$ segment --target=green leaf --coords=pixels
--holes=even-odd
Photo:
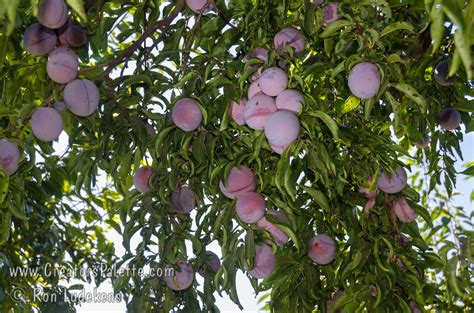
[[[316,202],[324,211],[329,212],[330,212],[330,209],[329,202],[326,196],[320,191],[310,187],[306,186],[302,186],[302,187]]]
[[[67,4],[79,15],[84,22],[87,22],[87,17],[84,6],[84,1],[82,0],[66,0]]]
[[[382,37],[383,37],[389,34],[398,30],[405,30],[411,33],[415,32],[414,31],[414,28],[412,24],[405,22],[395,22],[385,27],[382,31],[380,35]]]
[[[345,20],[341,20],[337,21],[330,23],[320,35],[319,37],[324,39],[330,37],[334,35],[340,30],[345,27],[352,25],[353,24],[349,21]]]
[[[339,130],[338,126],[334,120],[328,115],[322,111],[318,110],[311,112],[307,113],[311,115],[319,118],[324,122],[331,132],[334,138],[334,139],[339,140]]]
[[[395,83],[393,86],[398,90],[402,92],[410,99],[419,105],[421,112],[424,113],[426,112],[426,108],[427,106],[425,98],[416,91],[412,86],[402,82],[398,82],[400,83]]]
[[[351,95],[344,103],[342,107],[341,113],[344,114],[354,110],[358,108],[359,106],[361,101],[360,98]]]

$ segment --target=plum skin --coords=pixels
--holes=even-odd
[[[190,264],[182,260],[176,260],[176,266],[179,268],[174,271],[174,276],[164,276],[163,278],[168,288],[177,291],[185,290],[191,286],[194,280],[194,272]]]
[[[37,18],[40,24],[51,29],[55,29],[59,28],[65,24],[67,20],[68,14],[68,10],[67,6],[63,0],[44,0],[39,3],[38,8],[38,13]]]
[[[79,67],[79,60],[76,54],[71,49],[63,47],[58,47],[52,51],[49,55],[47,63],[47,72],[50,78],[54,81],[60,84],[66,84],[70,82],[75,79],[78,73]]]
[[[208,251],[206,253],[206,259],[204,265],[199,269],[198,273],[203,277],[204,277],[206,273],[210,272],[214,273],[218,272],[221,266],[221,263],[219,258],[214,252]]]
[[[278,246],[282,246],[289,240],[289,236],[275,225],[267,220],[265,217],[266,216],[271,215],[276,217],[280,220],[288,224],[290,220],[282,212],[274,210],[269,210],[257,223],[258,227],[262,228],[269,232],[272,236],[275,242]]]
[[[249,274],[253,277],[258,279],[262,279],[266,278],[272,274],[276,266],[276,258],[273,252],[271,247],[265,244],[263,245],[255,245],[255,257],[253,267],[252,269],[248,269],[247,263],[244,264],[247,269]]]
[[[236,199],[245,193],[250,192],[256,190],[257,185],[256,182],[256,178],[252,170],[245,166],[241,166],[240,169],[234,166],[229,173],[225,184],[220,181],[219,185],[221,192],[227,197],[231,199]]]
[[[242,99],[237,103],[236,101],[232,101],[230,105],[229,112],[229,116],[235,121],[237,125],[241,126],[245,124],[244,112],[245,110],[246,103],[246,99]]]
[[[194,192],[187,186],[183,186],[171,194],[171,202],[174,208],[177,213],[186,214],[190,213],[195,207],[196,203]]]
[[[456,80],[455,76],[454,76],[447,78],[447,76],[449,72],[449,65],[448,61],[444,60],[444,61],[439,62],[436,66],[433,73],[433,76],[436,82],[440,85],[444,87],[452,86]]]
[[[62,46],[68,47],[72,47],[77,48],[83,45],[87,42],[87,35],[83,28],[74,21],[72,20],[68,20],[67,23],[62,26],[58,31],[58,35],[59,35],[58,39]]]
[[[336,255],[336,243],[332,238],[325,234],[321,234],[315,236],[310,239],[309,243],[308,256],[316,263],[323,265],[329,264],[335,259]]]
[[[0,142],[0,164],[7,174],[10,175],[14,174],[17,171],[21,157],[21,154],[16,144],[5,139],[1,139]]]
[[[440,113],[438,117],[438,120],[440,125],[442,129],[447,130],[453,130],[460,126],[461,120],[461,114],[456,109],[450,108],[444,108]]]
[[[335,21],[339,19],[338,12],[338,4],[335,2],[330,2],[332,3],[328,3],[322,10],[324,15],[324,22],[327,24]]]
[[[379,179],[378,184],[379,189],[385,192],[390,194],[397,193],[404,189],[407,183],[407,174],[404,168],[400,167],[390,178],[383,170],[381,170]]]
[[[281,68],[275,67],[271,67],[262,72],[261,76],[259,80],[259,86],[262,92],[268,96],[275,97],[277,96],[287,88],[288,84],[288,75]]]
[[[296,113],[300,113],[304,104],[305,104],[305,100],[303,96],[299,91],[290,89],[287,89],[282,92],[278,95],[276,99],[276,103],[277,109],[282,110],[286,110],[291,111]]]
[[[351,71],[349,75],[348,81],[348,85],[350,90],[353,95],[361,99],[369,99],[373,97],[378,93],[380,86],[381,81],[380,74],[376,65],[372,63],[366,62],[361,62],[354,66]]]
[[[153,168],[148,166],[143,166],[145,167],[140,167],[135,174],[133,178],[133,183],[135,187],[139,192],[144,193],[149,192],[151,188],[150,187],[150,179],[153,174],[154,174],[154,170]]]
[[[172,119],[175,125],[182,130],[186,132],[193,131],[198,128],[202,121],[202,113],[196,101],[190,98],[182,98],[176,102],[172,110]]]
[[[241,221],[247,223],[251,224],[256,223],[263,217],[265,213],[266,205],[264,198],[260,194],[256,192],[248,192],[237,198],[236,206],[236,212]]]
[[[92,81],[85,79],[79,79],[73,81],[66,85],[64,92],[64,101],[71,112],[76,115],[81,117],[85,117],[90,115],[96,111],[99,104],[99,91],[96,85]]]
[[[37,109],[32,115],[31,120],[31,127],[32,131],[36,138],[43,141],[51,141],[56,140],[64,129],[64,125],[63,120],[61,116],[58,111],[53,108],[45,107]]]
[[[244,111],[244,118],[247,125],[251,128],[255,130],[260,130],[264,129],[267,120],[271,114],[277,111],[275,99],[269,96],[262,94],[257,94],[249,100],[246,104]]]
[[[262,92],[259,85],[259,79],[258,79],[254,81],[253,81],[251,85],[249,87],[247,97],[248,95],[248,99],[250,99],[257,95],[262,93]]]
[[[283,49],[287,45],[293,48],[297,55],[304,51],[305,44],[305,40],[303,35],[295,28],[289,27],[290,28],[285,28],[278,32],[274,37],[273,46],[277,49]]]
[[[281,110],[273,113],[268,119],[265,125],[265,135],[268,141],[271,145],[281,147],[284,149],[293,143],[297,138],[299,134],[300,126],[298,119],[293,112],[285,110]]]
[[[41,56],[45,55],[52,51],[55,47],[57,43],[57,37],[54,31],[45,27],[38,23],[36,23],[29,26],[25,31],[23,40],[25,48],[27,51],[34,55]]]
[[[212,6],[209,0],[186,0],[186,3],[187,5],[193,12],[198,13],[207,13],[212,7]]]
[[[407,201],[405,197],[400,197],[393,201],[392,205],[392,209],[397,216],[400,221],[404,223],[409,223],[415,220],[418,215],[418,213],[413,210]]]

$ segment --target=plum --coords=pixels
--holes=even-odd
[[[140,167],[135,174],[133,178],[133,182],[135,187],[139,192],[144,193],[151,191],[150,190],[150,179],[153,174],[154,174],[154,170],[153,168],[148,166],[143,166],[145,167]]]
[[[256,47],[252,52],[250,55],[251,58],[255,58],[259,59],[264,62],[267,62],[268,60],[268,56],[269,52],[267,49],[260,47]]]
[[[276,103],[277,109],[282,110],[288,110],[297,113],[301,112],[302,108],[305,103],[305,101],[304,97],[299,91],[290,89],[287,89],[280,93],[276,98]]]
[[[290,220],[282,212],[274,210],[270,210],[266,212],[265,216],[261,218],[257,223],[258,227],[262,228],[269,232],[272,236],[275,242],[278,246],[282,246],[289,240],[289,236],[275,225],[267,220],[265,217],[266,216],[271,215],[276,217],[280,220],[288,224]]]
[[[461,120],[461,114],[456,109],[450,108],[444,108],[440,113],[438,117],[438,120],[440,125],[442,129],[447,130],[451,130],[455,129],[460,126]]]
[[[262,279],[266,278],[272,274],[276,266],[276,258],[273,252],[271,247],[265,244],[263,245],[255,245],[255,257],[253,267],[251,270],[248,270],[248,273],[253,277],[257,279]],[[245,261],[245,267],[248,267]]]
[[[199,269],[198,273],[203,277],[204,277],[207,272],[215,273],[219,271],[221,264],[219,257],[214,253],[210,251],[206,251],[206,260],[203,266]]]
[[[194,272],[190,264],[182,260],[176,259],[176,268],[173,276],[164,276],[163,278],[168,288],[177,291],[185,290],[191,286],[194,280]]]
[[[254,81],[253,81],[248,90],[248,99],[250,99],[257,95],[262,93],[262,92],[259,85],[259,81],[258,79]]]
[[[186,132],[192,131],[198,128],[202,121],[202,113],[197,102],[190,98],[182,98],[176,102],[172,110],[172,119],[175,125],[182,130]]]
[[[53,106],[55,110],[57,110],[59,112],[63,112],[65,111],[67,107],[65,103],[63,102],[55,102]]]
[[[63,119],[56,109],[47,107],[37,109],[32,115],[31,120],[31,128],[34,136],[40,140],[45,141],[51,141],[56,140],[64,129]]]
[[[204,14],[208,12],[212,9],[212,5],[209,0],[186,0],[186,3],[189,8],[193,11],[197,13],[201,13],[202,12]]]
[[[58,29],[66,23],[68,15],[68,10],[67,6],[63,0],[44,0],[39,3],[38,8],[38,13],[37,18],[40,24],[51,29]]]
[[[328,24],[335,21],[339,19],[338,12],[338,5],[336,2],[332,2],[328,4],[322,9],[322,11],[324,15],[324,21],[327,25]]]
[[[287,28],[284,28],[275,35],[273,44],[275,49],[280,49],[280,50],[284,49],[286,45],[287,45],[293,48],[296,54],[299,54],[303,52],[305,45],[305,40],[303,34],[296,29],[291,27]]]
[[[57,37],[54,31],[43,26],[38,23],[36,23],[29,26],[26,30],[24,34],[23,42],[26,50],[34,55],[41,56],[45,55],[52,51],[55,47],[57,43]]]
[[[288,147],[281,147],[276,145],[272,145],[270,142],[270,146],[273,151],[278,154],[282,155],[285,150]]]
[[[145,123],[144,126],[148,135],[148,136],[153,137],[157,135],[155,134],[157,134],[155,129],[154,126],[147,123]]]
[[[380,172],[380,176],[378,182],[378,187],[383,191],[390,194],[397,193],[404,189],[407,183],[407,174],[404,168],[400,167],[392,176],[388,176],[382,169]]]
[[[344,292],[340,290],[338,290],[327,302],[327,312],[330,312],[332,306],[335,301],[339,298],[344,295]],[[342,313],[342,310],[338,309],[340,310],[335,311],[338,313]]]
[[[15,173],[18,168],[21,157],[21,155],[17,145],[3,138],[0,142],[0,164],[8,175]]]
[[[376,196],[378,191],[377,188],[375,190],[371,190],[368,188],[364,187],[360,187],[358,190],[358,192],[362,194],[365,197],[369,199],[377,197]],[[373,180],[372,176],[367,179],[367,184],[370,185],[372,184]]]
[[[273,97],[277,96],[287,88],[288,84],[288,77],[284,70],[280,68],[276,67],[271,67],[262,72],[261,76],[259,80],[259,86],[262,92],[267,95]]]
[[[64,100],[69,110],[74,114],[81,117],[85,117],[90,115],[96,111],[99,104],[99,91],[96,85],[92,81],[85,79],[79,79],[73,81],[66,85],[64,92]]]
[[[182,214],[187,214],[191,212],[196,206],[196,201],[195,196],[192,190],[188,186],[184,186],[172,193],[171,198],[171,203],[176,212]]]
[[[348,83],[350,89],[352,94],[357,97],[361,99],[368,99],[374,97],[378,93],[380,86],[381,81],[380,74],[376,65],[372,63],[367,62],[363,62],[354,66],[349,74]]]
[[[277,110],[274,98],[268,96],[263,94],[258,94],[247,102],[244,111],[244,118],[247,125],[251,128],[256,130],[260,130],[264,129],[267,120],[271,114],[277,111]]]
[[[394,200],[392,204],[392,208],[394,212],[397,216],[400,221],[404,223],[409,223],[415,220],[418,215],[418,213],[413,210],[407,201],[405,197],[400,197],[395,200]]]
[[[73,20],[69,19],[66,24],[61,27],[58,31],[59,37],[59,41],[62,46],[78,48],[85,44],[87,41],[87,35],[83,28],[79,25]]]
[[[229,115],[237,124],[241,126],[245,124],[244,112],[246,103],[248,101],[245,99],[241,99],[238,104],[236,101],[232,101],[230,105],[229,111]]]
[[[421,311],[417,306],[415,301],[410,301],[410,307],[412,311],[412,313],[421,313]]]
[[[300,129],[300,125],[298,119],[293,112],[285,110],[281,110],[273,113],[267,120],[264,129],[265,135],[270,145],[280,147],[284,149],[290,145],[297,139]]]
[[[416,142],[415,141],[415,145],[420,149],[423,149],[429,146],[431,139],[431,137],[427,134],[425,134],[422,139]]]
[[[264,199],[259,193],[255,192],[248,192],[237,198],[236,207],[236,212],[242,222],[253,224],[251,223],[256,223],[264,216],[265,212],[266,204]]]
[[[447,87],[453,85],[457,77],[453,76],[448,78],[447,76],[449,72],[449,65],[448,61],[444,60],[444,61],[439,62],[436,66],[434,70],[433,76],[435,80],[439,85]]]
[[[225,186],[221,181],[219,184],[220,189],[224,194],[227,197],[231,199],[235,199],[248,192],[253,191],[257,188],[256,182],[256,178],[251,169],[245,166],[241,166],[240,169],[233,167],[229,173]]]
[[[61,84],[66,84],[70,82],[75,79],[78,73],[79,67],[79,60],[77,56],[74,51],[68,48],[62,47],[58,47],[52,51],[49,55],[47,65],[47,72],[50,78],[54,81]]]
[[[321,234],[315,236],[310,239],[309,243],[309,247],[308,256],[316,263],[323,265],[329,264],[335,259],[336,255],[336,243],[332,238],[325,234]]]

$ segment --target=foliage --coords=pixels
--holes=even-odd
[[[473,302],[473,213],[451,205],[457,174],[453,163],[462,156],[459,144],[463,139],[463,130],[443,131],[437,125],[437,116],[445,106],[460,109],[466,132],[474,131],[472,75],[472,57],[474,1],[457,0],[347,0],[339,2],[339,20],[326,25],[321,8],[308,1],[265,0],[213,1],[214,9],[206,14],[197,14],[188,9],[183,0],[67,1],[75,18],[86,30],[90,41],[78,51],[82,66],[80,76],[94,81],[101,91],[100,111],[84,119],[63,112],[69,143],[66,151],[58,155],[51,144],[38,141],[33,136],[28,122],[34,108],[61,101],[63,86],[53,83],[46,75],[46,58],[29,55],[21,44],[24,29],[36,21],[36,0],[0,0],[0,136],[19,144],[24,155],[20,169],[12,176],[1,174],[2,205],[0,299],[2,311],[34,311],[30,291],[35,285],[65,293],[64,282],[41,273],[27,277],[10,277],[8,267],[41,268],[47,261],[57,266],[90,267],[102,262],[121,266],[152,267],[175,263],[176,259],[189,260],[196,272],[204,263],[207,245],[218,242],[224,266],[213,276],[207,275],[203,286],[195,286],[179,293],[168,289],[162,280],[137,275],[112,277],[115,291],[123,293],[130,312],[166,312],[176,309],[195,311],[216,311],[214,293],[226,294],[240,307],[235,274],[254,258],[255,245],[272,239],[270,235],[258,227],[240,222],[235,213],[235,202],[224,197],[217,186],[235,165],[246,165],[256,172],[259,192],[265,196],[268,209],[279,209],[288,216],[291,226],[279,225],[292,239],[281,248],[273,245],[279,264],[272,276],[262,281],[251,280],[256,291],[272,290],[265,308],[278,312],[325,311],[327,302],[338,289],[345,292],[332,306],[332,310],[383,312],[409,311],[412,303],[422,310],[457,311]],[[298,140],[280,156],[272,151],[262,132],[235,124],[228,116],[229,103],[245,97],[259,59],[241,60],[257,46],[271,50],[266,67],[281,61],[288,62],[289,86],[305,93],[306,106],[299,116],[301,128]],[[414,170],[424,164],[422,176],[414,171],[413,184],[402,192],[421,217],[407,225],[399,222],[389,208],[394,196],[380,192],[369,214],[362,210],[366,200],[356,191],[371,177],[377,178],[381,168],[392,173],[401,163]],[[350,69],[362,60],[376,63],[383,79],[376,97],[363,101],[352,96],[346,82]],[[202,126],[194,132],[183,132],[171,122],[172,106],[181,96],[197,99],[204,117]],[[307,257],[309,238],[323,232],[337,240],[337,259],[329,265],[316,265]],[[272,49],[273,37],[282,27],[298,27],[306,37],[306,49],[297,57],[290,48],[282,53]],[[170,194],[182,185],[189,185],[199,199],[196,215],[171,214]],[[140,194],[133,187],[133,174],[142,163],[154,167],[158,184],[150,193]],[[450,60],[450,72],[458,77],[453,87],[438,86],[432,78],[434,65],[445,59]],[[118,260],[112,244],[104,236],[104,227],[114,227],[122,236],[127,254]],[[21,286],[26,291],[24,302],[16,304],[7,296],[13,286]],[[413,144],[431,133],[430,147],[416,150]],[[133,236],[142,237],[136,250],[129,246]],[[147,133],[146,123],[157,129],[156,137]],[[472,165],[463,174],[473,176]]]

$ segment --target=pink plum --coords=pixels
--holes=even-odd
[[[339,19],[338,12],[338,4],[335,2],[331,2],[322,9],[324,16],[324,21],[327,25],[328,24],[335,21]]]
[[[237,198],[236,207],[236,212],[239,217],[243,222],[252,224],[257,222],[263,217],[265,213],[266,205],[264,198],[258,193],[254,192],[248,192]]]
[[[275,35],[274,40],[274,48],[282,50],[287,45],[293,48],[296,54],[300,54],[304,50],[305,44],[305,40],[303,34],[294,28],[290,27],[291,28],[285,28],[280,31]]]
[[[44,0],[39,2],[38,9],[38,13],[37,18],[40,24],[44,26],[52,29],[56,29],[61,27],[66,23],[69,12],[67,6],[63,0]]]
[[[349,75],[348,82],[349,87],[353,95],[361,99],[368,99],[374,97],[378,93],[380,86],[381,81],[380,74],[376,65],[372,63],[367,62],[363,62],[354,66],[351,71]]]
[[[74,51],[68,48],[62,47],[58,47],[52,51],[49,55],[47,65],[47,72],[50,78],[54,81],[61,84],[66,84],[70,82],[75,79],[78,73],[79,67],[79,60],[77,56]]]
[[[174,271],[174,276],[164,276],[163,279],[168,287],[173,290],[178,291],[184,290],[190,287],[194,280],[194,272],[190,264],[182,260],[176,260],[176,268]]]
[[[171,202],[176,212],[182,214],[187,214],[191,212],[195,208],[196,204],[195,196],[192,190],[187,186],[183,186],[176,191],[172,193],[171,198]]]
[[[379,188],[386,193],[391,193],[389,194],[397,193],[404,189],[407,183],[407,174],[404,168],[400,167],[391,177],[386,174],[383,170],[381,170],[378,185]]]
[[[258,227],[262,228],[269,232],[272,236],[275,242],[278,246],[282,246],[283,245],[289,240],[289,236],[275,225],[268,221],[265,217],[266,216],[271,215],[276,217],[280,220],[288,224],[289,223],[289,219],[282,212],[274,210],[269,210],[257,223]]]
[[[400,197],[395,200],[392,204],[392,208],[395,213],[400,221],[404,223],[409,223],[415,220],[418,215],[418,213],[413,210],[404,197]]]
[[[139,192],[144,193],[150,191],[150,179],[153,174],[154,174],[154,170],[153,168],[148,166],[143,166],[145,167],[140,167],[135,174],[133,178],[133,182],[135,187]]]
[[[45,107],[37,109],[32,115],[31,120],[31,128],[34,136],[40,140],[45,141],[51,141],[56,140],[64,129],[64,125],[63,120],[61,116],[58,111],[53,108]]]
[[[214,253],[210,251],[206,251],[206,260],[203,266],[199,269],[198,273],[202,276],[204,277],[207,272],[215,273],[219,271],[221,264],[219,257]]]
[[[321,234],[315,236],[310,239],[309,244],[309,249],[308,256],[316,263],[323,265],[331,263],[335,259],[336,255],[336,244],[332,238],[325,234]]]
[[[229,173],[225,186],[221,181],[219,184],[220,189],[224,194],[227,197],[231,199],[235,199],[248,192],[253,191],[257,188],[256,182],[256,178],[252,171],[247,167],[241,165],[240,169],[233,167]]]
[[[210,9],[212,9],[212,5],[209,0],[186,0],[186,3],[191,10],[197,13],[201,13],[202,12],[204,14],[208,12],[209,12]]]
[[[53,108],[59,112],[63,112],[65,111],[67,107],[65,103],[63,102],[55,102],[53,106],[55,107]]]
[[[58,31],[59,37],[59,41],[62,46],[69,47],[73,47],[77,48],[83,45],[87,42],[87,35],[83,28],[79,25],[73,20],[68,20],[67,23],[62,26]]]
[[[431,139],[431,137],[427,134],[425,134],[422,139],[416,142],[415,141],[415,145],[420,149],[423,149],[429,146]]]
[[[258,279],[262,279],[266,278],[272,274],[276,266],[276,258],[273,252],[271,247],[265,244],[263,245],[255,245],[255,256],[253,268],[247,272],[253,277]]]
[[[268,119],[265,125],[265,135],[269,143],[272,145],[285,148],[292,144],[297,138],[300,130],[300,125],[298,119],[293,112],[285,110],[281,110],[273,113]]]
[[[90,115],[96,111],[99,104],[99,91],[96,85],[92,81],[85,79],[79,79],[73,81],[66,85],[64,92],[64,100],[69,110],[74,114],[81,117],[85,117]]]
[[[178,100],[172,110],[172,119],[176,126],[185,132],[189,132],[194,130],[198,128],[202,121],[202,113],[196,101],[190,98],[183,98]]]
[[[266,95],[262,94],[258,94],[250,99],[247,103],[244,110],[244,115],[245,121],[248,126],[253,129],[258,130],[264,129],[267,120],[271,114],[277,111],[275,99]]]
[[[270,142],[270,146],[273,151],[278,154],[282,155],[284,151],[285,151],[287,147],[283,147],[275,145],[272,145]]]
[[[262,93],[262,92],[259,85],[259,80],[257,79],[251,84],[248,90],[248,99],[250,99],[259,94]]]
[[[0,164],[8,175],[15,173],[18,168],[21,157],[21,155],[17,145],[3,138],[0,142]]]
[[[415,301],[410,301],[410,307],[413,313],[421,313],[421,311],[417,306]]]
[[[267,69],[263,71],[259,80],[259,86],[262,92],[267,95],[273,97],[277,96],[287,88],[288,84],[288,77],[284,70],[280,68],[276,67],[272,67]]]
[[[301,112],[302,108],[305,103],[305,101],[304,97],[299,91],[290,89],[287,89],[282,92],[278,95],[276,99],[276,103],[277,109],[281,110],[285,110],[292,111],[296,113],[297,113]]]
[[[371,190],[368,188],[364,187],[360,187],[358,190],[358,192],[362,194],[365,197],[369,199],[377,197],[376,196],[378,191],[377,188],[375,190]],[[367,181],[367,184],[370,185],[372,184],[373,180],[372,176],[371,178],[370,176]]]
[[[236,101],[232,101],[230,105],[229,111],[229,115],[237,124],[241,126],[245,124],[244,112],[246,103],[246,99],[241,99],[238,104]]]
[[[43,26],[37,23],[36,23],[29,26],[25,31],[23,40],[24,44],[26,50],[32,54],[39,56],[45,55],[52,51],[55,47],[57,43],[57,37],[54,31]]]
[[[456,109],[450,108],[444,108],[440,113],[438,117],[438,120],[440,125],[442,129],[447,130],[451,130],[455,129],[460,126],[461,120],[461,114]]]

